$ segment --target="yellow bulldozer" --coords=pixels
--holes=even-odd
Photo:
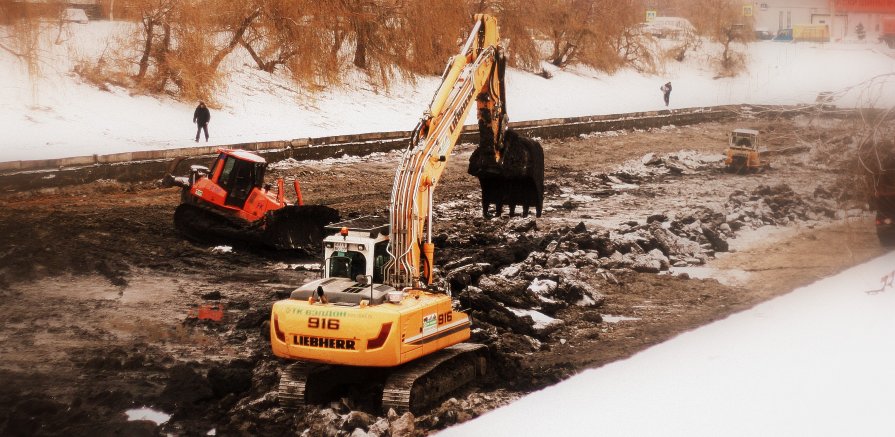
[[[769,161],[761,159],[761,153],[759,131],[752,129],[744,129],[735,129],[728,134],[728,147],[726,151],[725,168],[727,172],[740,174],[761,172],[770,168]]]

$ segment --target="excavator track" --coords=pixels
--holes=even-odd
[[[373,399],[364,397],[369,402],[381,396],[381,406],[383,413],[394,408],[398,413],[411,412],[417,415],[426,411],[448,395],[484,376],[486,372],[485,345],[461,343],[426,356],[394,369],[339,366],[298,361],[282,369],[278,389],[279,403],[285,409],[295,409],[310,404],[317,404],[336,399],[346,394],[345,388],[350,386],[365,387],[361,390],[351,390],[353,394],[374,395]]]
[[[296,362],[282,370],[278,390],[279,401],[281,406],[288,409],[294,409],[306,405],[306,399],[305,395],[307,380],[313,367],[310,363],[300,362]]]
[[[416,360],[404,366],[389,376],[385,383],[382,398],[382,411],[393,409],[400,414],[408,411],[417,414],[424,412],[446,396],[481,377],[486,374],[485,346],[480,344],[460,343]]]

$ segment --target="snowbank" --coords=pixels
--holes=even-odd
[[[512,69],[508,71],[508,109],[512,121],[656,110],[664,108],[658,86],[669,80],[674,83],[670,108],[743,103],[786,104],[813,103],[820,91],[837,91],[881,74],[895,73],[895,60],[885,54],[884,45],[856,44],[831,45],[761,42],[750,45],[748,72],[736,78],[714,79],[707,52],[692,53],[685,62],[666,64],[664,73],[657,76],[644,75],[628,70],[609,76],[590,71],[553,69],[551,79]],[[103,22],[70,25],[65,43],[56,46],[48,40],[42,78],[33,87],[24,68],[9,54],[0,50],[0,75],[5,79],[0,88],[0,128],[4,133],[0,155],[0,161],[39,159],[194,146],[195,126],[192,122],[193,103],[180,103],[164,97],[137,96],[114,86],[105,92],[83,82],[70,71],[79,59],[94,59],[107,48],[107,42],[121,34],[126,24]],[[396,84],[386,91],[357,80],[344,88],[313,94],[297,88],[282,77],[253,70],[237,60],[231,60],[235,70],[223,95],[213,96],[223,107],[213,109],[209,129],[214,145],[382,131],[410,130],[415,125],[439,83],[436,77],[423,77],[414,84]],[[854,92],[843,104],[850,105],[868,98]],[[895,99],[885,95],[882,103],[891,107]]]
[[[592,435],[611,436],[649,435],[680,436],[782,436],[895,435],[895,370],[895,288],[891,286],[895,271],[895,252],[879,258],[678,337],[648,349],[628,359],[584,372],[559,384],[527,396],[510,405],[438,434],[444,436]]]

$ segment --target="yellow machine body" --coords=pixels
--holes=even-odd
[[[364,302],[350,306],[338,303],[325,303],[294,299],[280,301],[274,304],[271,336],[273,353],[279,357],[324,363],[370,367],[393,367],[467,340],[470,334],[470,322],[467,315],[453,310],[450,297],[418,290],[397,291],[391,293],[408,294],[395,302],[370,305]],[[372,287],[357,283],[362,290],[358,294],[369,294]],[[312,287],[325,280],[309,283]]]

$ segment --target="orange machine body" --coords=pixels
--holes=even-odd
[[[190,187],[189,192],[195,199],[200,199],[205,203],[226,210],[249,223],[260,219],[269,211],[279,209],[286,205],[284,201],[268,190],[263,190],[263,171],[255,172],[266,165],[266,161],[257,155],[243,150],[219,149],[219,155],[207,176],[199,179]],[[249,178],[253,179],[248,183],[237,183]],[[235,190],[241,191],[236,194]]]

